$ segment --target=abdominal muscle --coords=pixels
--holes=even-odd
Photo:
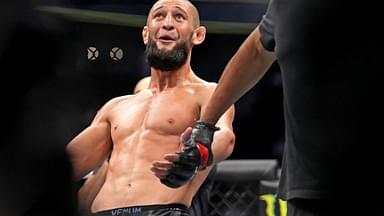
[[[122,207],[142,205],[148,205],[178,203],[189,206],[193,197],[196,192],[201,181],[201,178],[194,178],[194,180],[177,189],[170,188],[162,184],[159,178],[156,177],[151,170],[153,161],[159,160],[163,160],[164,154],[173,153],[179,148],[178,145],[179,136],[165,136],[152,134],[147,136],[143,134],[136,134],[131,137],[119,142],[115,142],[114,149],[109,162],[108,170],[105,182],[96,197],[90,211],[95,212]]]

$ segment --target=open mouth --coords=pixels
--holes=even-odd
[[[175,41],[175,39],[169,36],[163,36],[159,37],[159,40],[163,42],[171,42]]]

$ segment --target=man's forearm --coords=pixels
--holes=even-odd
[[[202,114],[200,120],[208,123],[215,124],[223,113],[242,96],[254,86],[263,76],[275,60],[274,54],[265,50],[262,45],[260,39],[260,32],[256,28],[244,42],[239,49],[231,59],[226,66],[215,90],[206,108],[202,110]]]

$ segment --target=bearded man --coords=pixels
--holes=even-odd
[[[146,24],[142,32],[143,40],[146,47],[145,54],[147,61],[151,68],[150,86],[136,94],[117,97],[105,103],[99,110],[90,125],[71,140],[67,147],[73,168],[74,179],[78,180],[99,167],[108,159],[108,165],[105,171],[105,179],[91,204],[90,211],[92,215],[103,216],[121,215],[190,216],[189,208],[193,198],[215,164],[230,156],[234,148],[235,138],[232,127],[235,112],[233,105],[224,113],[216,125],[195,123],[217,85],[198,78],[190,66],[192,47],[200,44],[205,40],[206,28],[200,24],[198,11],[192,3],[186,0],[158,0],[150,10]],[[199,128],[202,132],[207,131],[203,137],[190,138],[192,127]],[[214,135],[209,131],[217,131]],[[212,141],[212,145],[206,145]]]

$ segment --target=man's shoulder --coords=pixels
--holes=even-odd
[[[195,82],[196,83],[204,85],[217,85],[217,84],[216,82],[208,81],[197,76],[196,75]]]
[[[208,81],[201,78],[197,76],[196,76],[193,82],[193,84],[204,87],[209,87],[216,86],[217,84],[216,82]]]
[[[117,105],[121,102],[129,100],[135,96],[133,95],[124,95],[122,96],[118,96],[113,98],[109,100],[104,104],[104,108],[109,108],[113,107]]]
[[[215,89],[217,85],[217,83],[213,82],[203,81],[205,82],[197,83],[197,84],[200,89],[201,87],[201,90],[206,91],[211,91]]]

